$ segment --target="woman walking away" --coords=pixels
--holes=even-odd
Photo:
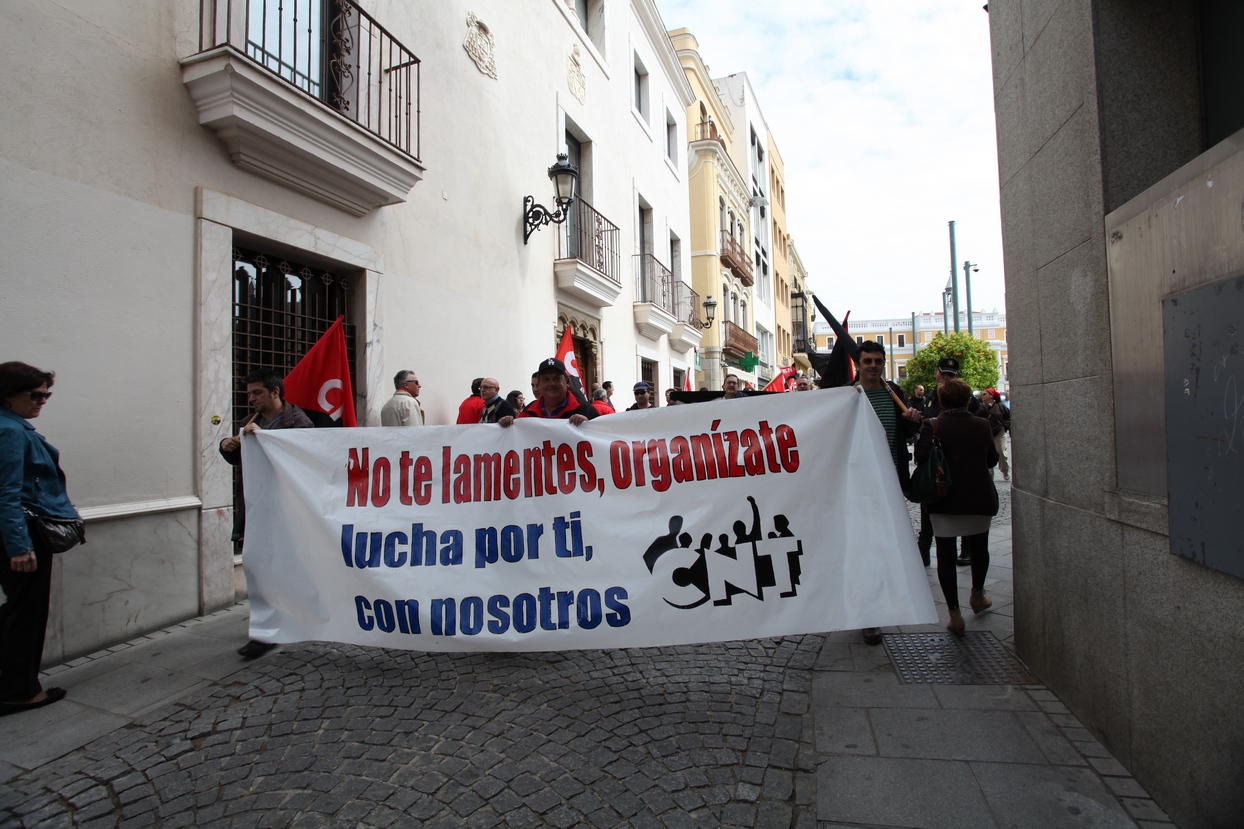
[[[974,613],[980,613],[992,606],[992,599],[983,591],[989,562],[988,549],[988,532],[991,520],[999,508],[998,495],[993,482],[992,468],[998,463],[998,455],[987,420],[971,415],[966,407],[971,396],[971,387],[960,379],[945,381],[937,391],[942,411],[938,416],[923,423],[915,448],[916,462],[923,462],[930,452],[935,439],[940,442],[946,459],[951,485],[947,496],[928,505],[936,542],[938,576],[950,613],[948,629],[957,636],[964,636],[965,626],[958,599],[955,539],[962,536],[970,558],[972,585],[969,603]]]
[[[43,689],[38,678],[47,626],[53,556],[50,550],[36,550],[27,527],[26,510],[38,515],[60,518],[78,518],[78,513],[67,498],[64,475],[59,466],[59,453],[28,422],[38,416],[51,394],[54,374],[17,361],[0,364],[0,586],[3,590],[4,604],[0,606],[0,716],[49,705],[65,697],[63,688]]]

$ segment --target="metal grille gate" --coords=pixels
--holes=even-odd
[[[232,339],[233,383],[232,413],[234,435],[251,413],[246,396],[244,378],[255,370],[272,370],[284,377],[339,317],[345,315],[344,326],[353,387],[357,388],[355,373],[355,326],[349,323],[349,283],[347,277],[271,254],[235,247],[233,251],[233,334]],[[235,516],[242,501],[241,469],[234,468],[234,494]],[[317,426],[333,423],[308,412]],[[235,523],[235,542],[240,541],[240,526]]]

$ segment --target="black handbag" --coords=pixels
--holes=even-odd
[[[62,553],[81,543],[86,543],[85,522],[81,517],[63,518],[39,515],[24,507],[28,531],[36,552]]]
[[[938,434],[938,423],[936,418],[933,418],[933,441],[929,454],[918,466],[913,476],[911,487],[914,501],[921,504],[931,504],[946,497],[950,491],[952,481],[949,469]]]

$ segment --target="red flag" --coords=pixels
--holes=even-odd
[[[350,427],[357,426],[343,323],[344,317],[339,317],[327,331],[289,373],[284,382],[286,400],[308,410],[322,412]]]
[[[569,375],[579,381],[581,389],[581,381],[573,345],[573,335],[572,326],[568,324],[565,329],[555,357],[564,364]]]
[[[763,390],[767,392],[781,392],[786,391],[786,381],[795,375],[797,369],[793,365],[780,368],[778,373]]]
[[[689,366],[685,372],[685,376],[684,391],[693,391],[691,376],[694,370]]]

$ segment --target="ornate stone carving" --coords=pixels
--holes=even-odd
[[[481,72],[495,79],[497,75],[494,56],[495,52],[495,46],[493,36],[488,27],[472,12],[468,12],[467,19],[468,30],[462,45]]]
[[[580,46],[576,43],[568,57],[567,72],[567,79],[569,90],[581,104],[586,104],[586,78],[582,68]]]

